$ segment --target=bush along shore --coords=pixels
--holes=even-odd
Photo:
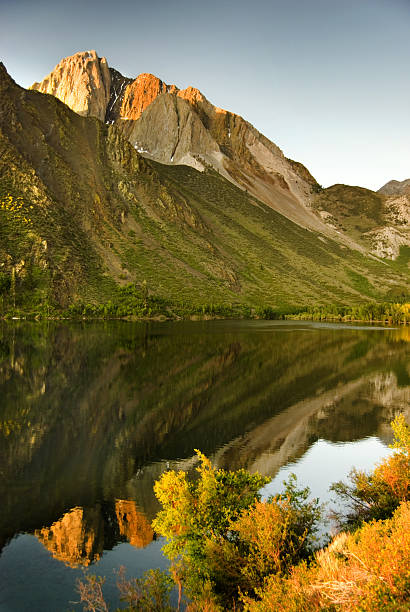
[[[300,320],[331,321],[352,322],[369,322],[395,324],[406,324],[410,323],[410,301],[406,301],[399,303],[394,303],[390,302],[378,303],[372,302],[354,306],[339,306],[335,305],[325,306],[309,306],[296,313],[290,313],[285,316],[289,319]]]
[[[345,511],[334,515],[340,532],[319,549],[316,534],[325,509],[317,499],[310,499],[309,489],[298,487],[295,476],[289,477],[284,493],[261,500],[260,488],[270,480],[244,470],[230,471],[216,469],[206,457],[198,451],[198,478],[189,481],[184,471],[166,471],[156,483],[154,489],[162,508],[152,523],[156,533],[167,539],[163,552],[171,561],[169,573],[151,569],[138,579],[125,580],[125,570],[119,573],[118,586],[129,611],[153,611],[220,612],[226,610],[265,612],[276,610],[295,612],[320,610],[407,611],[410,594],[410,430],[401,414],[392,423],[395,452],[383,461],[369,474],[359,470],[352,470],[348,483],[338,482],[331,489],[345,501]],[[76,584],[85,610],[108,610],[103,593],[104,579],[89,576]],[[178,603],[170,604],[171,589],[178,591]]]
[[[127,319],[201,319],[224,318],[230,319],[303,320],[353,322],[372,322],[392,324],[410,324],[410,297],[404,298],[399,302],[371,302],[354,306],[326,305],[303,306],[291,305],[276,307],[269,305],[255,305],[240,303],[192,303],[185,301],[170,300],[151,294],[145,282],[138,285],[132,284],[117,288],[113,293],[112,298],[102,303],[88,302],[81,300],[75,301],[64,308],[45,298],[31,301],[26,295],[24,300],[9,293],[0,296],[0,318],[7,319]]]

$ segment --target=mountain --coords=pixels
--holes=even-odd
[[[398,185],[410,197],[409,181],[388,183],[378,194],[361,188],[339,185],[323,190],[304,166],[285,157],[280,149],[240,116],[217,107],[210,103],[200,91],[192,86],[181,90],[175,85],[168,85],[152,74],[141,74],[135,79],[124,77],[93,50],[79,53],[62,60],[42,82],[33,84],[32,89],[54,95],[82,116],[92,116],[118,128],[127,139],[143,156],[166,164],[190,166],[202,171],[206,168],[212,168],[233,183],[301,226],[318,231],[349,247],[369,252],[378,257],[396,259],[400,254],[401,247],[410,247],[409,223],[410,199],[390,201],[383,196],[397,194]]]
[[[135,79],[124,77],[116,69],[108,68],[106,59],[98,57],[95,50],[78,53],[62,60],[42,82],[33,84],[31,89],[54,95],[76,112],[84,116],[92,116],[116,126],[141,154],[164,164],[183,164],[202,170],[210,166],[232,182],[283,214],[303,227],[308,227],[327,234],[335,233],[322,223],[321,219],[311,211],[312,187],[316,186],[316,181],[303,165],[286,158],[280,149],[241,117],[211,104],[199,90],[191,86],[181,90],[175,85],[168,85],[152,74],[141,74]]]
[[[93,117],[81,117],[53,96],[21,89],[0,66],[0,296],[4,307],[27,303],[33,306],[47,301],[62,307],[79,300],[95,303],[111,299],[118,286],[146,281],[151,293],[168,300],[182,300],[192,304],[237,303],[285,308],[296,305],[337,302],[348,304],[408,291],[408,260],[399,257],[397,262],[380,261],[312,229],[303,228],[222,176],[210,167],[201,172],[189,166],[162,164],[143,158],[116,127]],[[100,73],[105,69],[101,59]]]

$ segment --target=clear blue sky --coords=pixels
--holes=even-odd
[[[120,0],[114,1],[0,0],[0,57],[15,80],[25,88],[49,73],[62,57],[93,48],[114,67],[127,76],[150,72],[179,87],[196,86],[216,105],[240,114],[280,147],[287,156],[305,164],[320,183],[326,186],[339,182],[377,189],[390,179],[402,180],[410,177],[410,0],[238,0],[230,2],[211,0]]]

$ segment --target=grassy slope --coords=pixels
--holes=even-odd
[[[371,298],[380,298],[390,291],[390,284],[408,286],[407,258],[403,255],[399,262],[384,262],[364,256],[356,251],[351,251],[331,240],[300,227],[225,181],[214,172],[202,175],[191,169],[181,166],[158,166],[158,170],[167,184],[178,190],[188,201],[192,202],[214,232],[214,243],[237,272],[242,291],[255,303],[266,303],[279,305],[337,301],[347,303],[352,303]]]
[[[204,174],[183,166],[170,167],[143,160],[113,127],[107,127],[95,119],[79,117],[55,98],[19,88],[0,68],[0,196],[21,197],[30,219],[29,226],[23,226],[12,213],[0,209],[0,250],[3,276],[10,276],[12,267],[24,263],[17,273],[16,288],[23,301],[50,299],[64,305],[78,298],[96,302],[111,298],[116,284],[146,281],[152,293],[171,299],[183,299],[191,303],[240,302],[277,306],[338,302],[349,304],[384,296],[394,287],[408,285],[407,263],[393,265],[370,259],[299,227],[212,172]],[[12,227],[12,242],[6,227]],[[5,297],[10,289],[5,282]]]

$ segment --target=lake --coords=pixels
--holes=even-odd
[[[292,472],[322,500],[329,500],[329,484],[345,477],[354,465],[368,469],[389,452],[391,433],[389,424],[396,414],[410,411],[410,329],[323,324],[310,322],[230,321],[136,323],[118,321],[70,323],[0,322],[0,612],[81,610],[74,583],[87,571],[106,576],[105,593],[110,605],[118,605],[114,571],[124,565],[128,575],[140,575],[146,568],[168,566],[150,525],[158,506],[151,487],[165,469],[183,469],[193,473],[197,464],[194,448],[206,453],[218,467],[258,471],[273,478],[263,491],[264,495],[281,490],[283,480]]]

